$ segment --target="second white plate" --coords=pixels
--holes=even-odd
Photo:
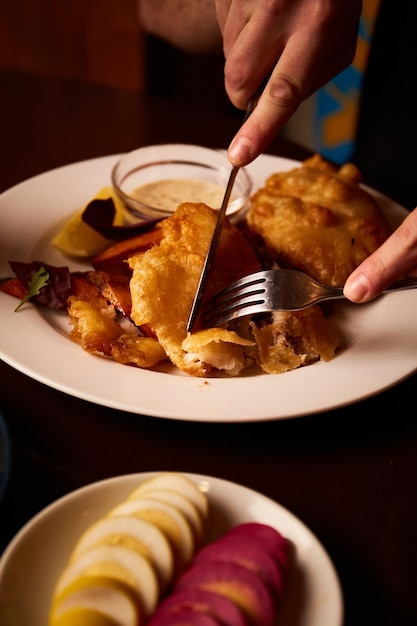
[[[122,476],[92,484],[60,499],[39,513],[13,539],[0,560],[0,626],[45,626],[54,586],[59,575],[67,562],[76,541],[84,530],[124,499],[140,483],[154,476],[154,472]],[[232,526],[243,522],[254,521],[270,524],[291,542],[294,549],[294,559],[279,614],[279,626],[341,626],[343,619],[343,601],[339,580],[331,560],[319,541],[302,522],[282,506],[253,490],[218,478],[194,474],[187,474],[207,494],[212,514],[213,530],[213,539]]]

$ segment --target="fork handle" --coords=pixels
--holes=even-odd
[[[317,293],[317,301],[336,299],[344,299],[344,288],[326,285],[327,286],[322,285],[321,293]],[[413,277],[401,279],[392,283],[381,292],[386,293],[396,291],[406,290],[413,289],[417,288],[417,278]]]
[[[382,293],[400,290],[405,290],[417,288],[417,278],[413,277],[402,279],[394,282],[385,289]]]

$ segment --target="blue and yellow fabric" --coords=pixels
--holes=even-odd
[[[319,153],[337,163],[342,163],[348,161],[352,154],[357,125],[361,89],[364,75],[367,65],[375,22],[379,8],[380,0],[364,0],[359,29],[356,53],[352,64],[317,92],[314,110],[313,127],[313,148]]]
[[[374,28],[381,0],[363,0],[362,13],[360,21],[356,53],[352,64],[308,99],[300,108],[284,130],[285,135],[305,145],[316,152],[336,163],[342,164],[348,161],[352,157],[357,126],[361,89],[368,61]]]

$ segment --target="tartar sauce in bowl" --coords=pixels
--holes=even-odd
[[[219,209],[223,199],[225,189],[216,184],[207,181],[192,179],[167,179],[148,183],[133,190],[132,197],[142,203],[172,213],[181,202],[202,202],[215,209]]]
[[[126,221],[130,223],[152,218],[171,216],[181,202],[202,202],[214,209],[220,209],[232,167],[225,151],[185,144],[164,144],[140,148],[121,157],[114,167],[112,173],[112,183],[115,191],[126,207]],[[237,174],[226,213],[230,220],[237,220],[247,207],[252,186],[252,182],[244,167]]]

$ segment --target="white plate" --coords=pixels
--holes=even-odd
[[[259,375],[205,379],[189,377],[172,368],[167,372],[143,370],[122,365],[102,357],[92,357],[68,339],[69,326],[67,317],[30,305],[14,314],[15,300],[0,292],[0,357],[9,364],[33,378],[61,391],[98,404],[135,413],[173,419],[212,422],[244,422],[297,417],[339,407],[378,393],[405,378],[417,369],[417,343],[416,320],[417,290],[386,295],[372,304],[359,306],[345,303],[338,306],[335,321],[339,324],[346,339],[346,347],[329,363],[319,363],[280,375]],[[120,155],[116,155],[74,164],[48,172],[18,185],[0,195],[0,276],[11,275],[8,260],[24,261],[41,260],[54,265],[68,265],[73,269],[84,269],[88,267],[67,258],[48,244],[61,225],[103,186],[109,184],[112,167]],[[270,173],[295,167],[297,162],[264,154],[247,168],[257,189]],[[392,223],[398,224],[406,213],[405,209],[376,193]]]
[[[5,551],[0,561],[0,622],[2,626],[45,626],[50,601],[54,585],[80,535],[90,524],[104,515],[115,505],[122,501],[141,482],[153,476],[154,472],[117,477],[93,484],[78,490],[60,499],[39,513],[17,534]],[[269,524],[275,528],[292,543],[294,550],[294,570],[289,577],[279,617],[279,626],[341,626],[343,619],[343,602],[340,584],[332,562],[321,544],[306,526],[286,509],[270,499],[250,489],[221,479],[193,474],[187,474],[207,493],[213,517],[213,539],[231,526],[245,521],[256,521]]]

